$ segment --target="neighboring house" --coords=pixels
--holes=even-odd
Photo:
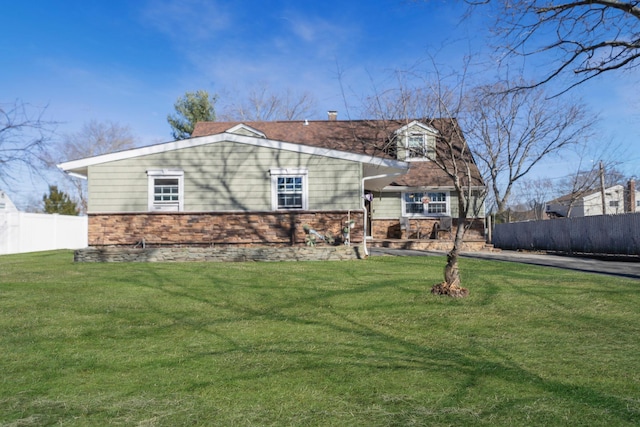
[[[546,212],[549,217],[583,217],[603,214],[602,194],[601,190],[592,190],[580,195],[566,195],[546,203]],[[631,180],[626,188],[622,185],[615,185],[604,190],[605,214],[618,214],[628,212],[640,212],[640,192],[636,191],[635,186],[635,181]]]
[[[508,223],[515,222],[526,222],[531,221],[544,220],[549,219],[545,212],[545,207],[546,207],[544,203],[539,203],[536,207],[532,209],[528,209],[524,206],[520,205],[515,206],[507,210],[504,214],[504,221]]]
[[[244,245],[261,244],[282,245],[305,243],[305,228],[324,234],[331,232],[340,242],[346,224],[354,223],[349,237],[352,244],[361,243],[364,237],[379,238],[401,237],[401,218],[410,219],[414,228],[418,226],[433,237],[432,230],[441,217],[458,217],[457,198],[451,179],[433,162],[443,130],[458,124],[452,118],[424,121],[357,121],[203,122],[196,125],[192,138],[66,162],[58,166],[68,173],[88,178],[89,245],[202,245],[233,244]],[[472,191],[481,191],[484,185],[470,156]],[[484,217],[483,205],[478,198],[478,217]],[[456,141],[459,148],[464,141]]]
[[[18,210],[7,194],[4,191],[0,190],[0,213],[7,213],[18,212]]]

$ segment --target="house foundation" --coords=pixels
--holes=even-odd
[[[150,248],[110,247],[95,247],[76,250],[74,256],[74,262],[245,262],[250,261],[273,262],[296,261],[331,261],[354,260],[362,258],[362,249],[358,246],[350,246],[341,245],[337,246],[307,247],[231,247],[188,247],[182,248],[172,247]]]
[[[336,245],[345,241],[343,230],[349,220],[354,221],[355,226],[351,229],[349,237],[352,245],[362,243],[363,229],[362,225],[363,211],[339,211],[304,212],[253,212],[247,213],[235,212],[197,213],[96,213],[88,215],[88,245],[94,247],[108,246],[151,247],[177,247],[181,246],[202,247],[221,245],[230,246],[251,246],[256,245],[285,246],[306,245],[310,230],[314,230],[314,237],[331,235]]]
[[[453,218],[450,232],[439,228],[440,219],[436,217],[431,218],[414,218],[408,219],[407,228],[403,229],[399,220],[395,218],[389,219],[373,219],[371,223],[371,235],[373,239],[417,239],[452,240],[457,224],[457,218]],[[467,220],[468,228],[465,234],[465,240],[484,240],[484,219],[480,218]]]

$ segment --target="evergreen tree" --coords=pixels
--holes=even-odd
[[[64,192],[58,190],[57,186],[53,185],[49,185],[49,195],[45,194],[43,197],[44,208],[44,212],[51,214],[56,213],[66,215],[72,215],[76,216],[80,213],[76,203]]]
[[[174,105],[176,111],[176,115],[168,115],[167,120],[171,127],[174,139],[178,140],[190,138],[196,123],[202,121],[215,121],[216,116],[214,107],[217,100],[217,96],[210,96],[206,90],[199,90],[195,92],[186,92],[184,96],[179,98]]]

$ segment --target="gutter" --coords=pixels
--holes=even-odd
[[[399,176],[405,174],[405,172],[396,172],[398,173],[384,174],[376,175],[362,178],[361,198],[362,202],[363,218],[363,247],[365,256],[369,255],[366,242],[367,238],[367,212],[364,195],[365,189],[365,181],[369,180],[374,179]]]
[[[68,175],[72,177],[81,179],[86,180],[87,180],[87,176],[77,173],[63,170],[63,172],[67,173]]]

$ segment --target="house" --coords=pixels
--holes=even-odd
[[[88,179],[89,246],[133,245],[175,246],[248,245],[289,245],[304,244],[310,229],[323,236],[330,234],[339,242],[362,243],[365,237],[373,239],[403,237],[401,223],[410,220],[410,229],[423,231],[410,237],[439,237],[433,233],[442,218],[458,217],[458,200],[451,179],[434,162],[443,132],[457,126],[455,119],[391,121],[373,120],[343,121],[331,117],[325,121],[226,122],[203,122],[196,125],[192,138],[101,155],[62,163],[58,167],[70,174]],[[471,191],[480,191],[484,184],[470,156]],[[484,216],[482,201],[478,198],[478,218]],[[456,147],[460,148],[463,141],[458,139]]]
[[[545,210],[548,217],[580,217],[598,215],[603,215],[602,191],[598,189],[594,189],[580,194],[566,195],[548,202],[547,201]],[[628,212],[640,212],[640,192],[635,190],[635,180],[630,180],[626,188],[622,185],[615,185],[604,190],[604,200],[605,210],[604,214],[618,214]]]
[[[18,212],[18,210],[7,194],[4,191],[0,190],[0,213],[5,213]]]

